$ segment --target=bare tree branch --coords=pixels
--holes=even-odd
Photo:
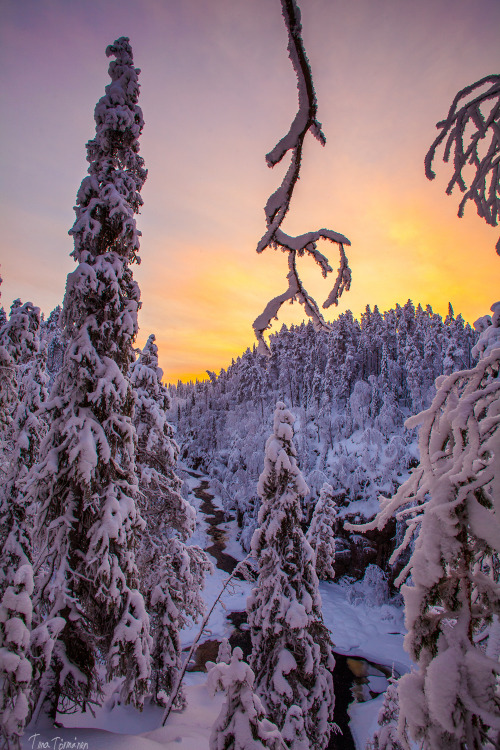
[[[199,630],[184,661],[183,669],[178,674],[175,686],[172,691],[168,701],[162,719],[162,726],[165,726],[174,705],[190,661],[201,637],[205,630],[211,615],[226,589],[230,585],[239,573],[247,580],[251,580],[251,575],[249,571],[249,554],[248,556],[239,562],[231,574],[225,581],[220,591],[208,612],[204,616]]]
[[[500,209],[500,75],[496,74],[487,76],[458,92],[453,101],[446,119],[437,123],[436,127],[441,130],[425,157],[425,174],[430,181],[436,176],[431,166],[437,149],[446,138],[443,157],[443,162],[448,162],[453,152],[454,172],[445,192],[450,196],[456,184],[464,195],[459,205],[458,216],[462,218],[466,202],[471,199],[476,205],[478,215],[492,226],[497,226]],[[462,170],[469,164],[476,170],[468,188]],[[500,238],[496,245],[497,254],[500,254]]]
[[[303,144],[306,133],[310,130],[323,146],[326,140],[317,117],[317,103],[310,66],[305,51],[301,33],[300,11],[295,0],[281,0],[282,12],[288,32],[288,52],[297,77],[299,108],[288,132],[266,156],[268,166],[273,167],[280,162],[287,152],[291,150],[291,162],[281,185],[269,198],[265,207],[267,229],[257,247],[258,254],[270,247],[289,253],[288,290],[270,301],[263,312],[252,324],[259,343],[258,348],[261,353],[270,354],[262,333],[270,327],[272,318],[277,319],[277,314],[283,302],[296,300],[301,303],[317,328],[329,328],[316,303],[303,286],[296,269],[296,258],[308,253],[320,267],[324,277],[333,270],[325,256],[317,250],[318,239],[327,239],[339,245],[340,253],[340,263],[334,288],[323,305],[324,309],[337,302],[343,291],[350,288],[351,274],[343,246],[351,243],[344,235],[331,230],[322,229],[293,237],[282,231],[280,227],[289,209],[291,199],[300,171]]]

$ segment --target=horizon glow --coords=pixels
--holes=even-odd
[[[140,149],[150,173],[143,190],[144,206],[139,217],[142,264],[133,270],[143,293],[137,345],[143,346],[150,333],[155,333],[167,382],[206,377],[206,369],[218,372],[254,343],[252,323],[269,300],[286,289],[286,256],[268,250],[258,256],[254,250],[265,228],[263,208],[289,163],[268,169],[263,158],[288,129],[297,107],[296,79],[288,56],[279,0],[255,0],[251,3],[212,0],[209,18],[202,0],[73,0],[4,0],[1,36],[2,98],[9,105],[3,126],[5,149],[2,182],[2,302],[6,310],[17,296],[40,307],[46,315],[63,300],[66,276],[74,267],[68,230],[72,225],[75,194],[87,170],[85,144],[94,134],[93,109],[109,80],[105,47],[120,35],[129,35],[141,76],[141,104],[146,122]],[[422,161],[435,136],[435,123],[444,117],[457,90],[498,69],[499,4],[493,0],[426,0],[414,5],[397,1],[300,0],[304,39],[318,98],[318,115],[328,140],[324,149],[308,134],[301,175],[284,228],[294,234],[324,227],[344,233],[353,244],[347,251],[353,275],[351,291],[342,296],[340,306],[323,312],[331,320],[349,308],[357,318],[368,304],[383,311],[411,299],[446,315],[448,302],[471,324],[499,298],[500,260],[494,251],[499,229],[487,226],[469,203],[463,219],[456,218],[460,194],[444,195],[450,166],[435,160],[436,181],[426,181]],[[323,280],[313,261],[301,261],[303,281],[321,306],[334,280]],[[305,319],[301,305],[284,306],[273,329]],[[323,246],[334,269],[339,261],[335,245]]]

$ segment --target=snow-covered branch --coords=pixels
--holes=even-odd
[[[492,226],[497,226],[500,204],[500,76],[496,74],[487,76],[458,92],[453,101],[446,119],[437,123],[436,127],[441,131],[435,140],[425,158],[425,172],[428,179],[435,179],[435,173],[432,169],[432,164],[437,148],[445,141],[443,160],[448,162],[453,152],[454,172],[445,192],[450,196],[456,184],[464,195],[459,205],[458,216],[463,217],[465,204],[469,200],[474,201],[479,216]],[[476,170],[468,188],[462,171],[470,164]],[[500,255],[500,238],[495,246]]]
[[[418,669],[404,676],[399,683],[400,714],[399,727],[401,740],[407,729],[413,740],[429,747],[488,747],[486,740],[497,736],[500,725],[498,662],[489,657],[488,644],[480,646],[500,605],[500,586],[496,561],[500,552],[500,496],[498,490],[500,447],[500,348],[491,348],[500,338],[500,303],[495,303],[489,325],[485,324],[476,349],[481,358],[475,367],[439,377],[436,381],[437,392],[430,408],[405,421],[409,429],[421,424],[419,435],[420,464],[392,499],[385,499],[377,517],[367,528],[381,528],[391,515],[407,520],[408,527],[403,541],[393,555],[392,562],[415,540],[412,556],[395,583],[402,586],[405,603],[405,620],[408,631],[404,645]]]
[[[321,239],[327,239],[339,245],[340,263],[334,288],[323,305],[324,309],[337,303],[342,292],[350,287],[351,275],[343,245],[350,245],[350,241],[343,235],[331,230],[321,229],[294,237],[283,232],[280,227],[288,211],[294,188],[299,177],[304,138],[309,130],[324,145],[326,140],[317,117],[317,103],[310,66],[305,51],[301,33],[300,11],[295,0],[282,0],[282,12],[288,32],[288,52],[297,77],[299,108],[288,132],[266,156],[267,165],[272,168],[291,150],[290,165],[280,186],[269,198],[265,207],[267,229],[257,246],[257,252],[261,254],[268,246],[289,253],[289,290],[271,300],[252,325],[259,343],[259,351],[267,355],[269,351],[263,337],[263,332],[270,327],[272,318],[277,318],[277,313],[284,301],[300,301],[318,329],[328,327],[315,301],[303,287],[296,269],[296,257],[309,253],[320,267],[325,278],[332,270],[327,258],[317,250],[317,242]]]

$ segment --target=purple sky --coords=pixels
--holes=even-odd
[[[86,171],[85,144],[94,135],[93,110],[108,81],[105,46],[121,35],[129,35],[141,76],[141,103],[146,123],[140,147],[150,173],[143,191],[145,205],[137,221],[142,232],[142,265],[134,271],[142,290],[140,345],[152,331],[157,335],[162,365],[169,381],[219,369],[254,341],[251,324],[270,298],[285,290],[286,258],[269,250],[257,257],[254,249],[264,230],[263,205],[282,179],[283,167],[268,170],[263,157],[287,130],[296,110],[295,78],[286,53],[286,35],[277,0],[2,0],[0,41],[3,163],[1,188],[3,304],[7,309],[16,296],[39,305],[46,314],[63,299],[66,275],[73,267],[70,236],[76,191]],[[409,298],[445,313],[448,300],[470,321],[485,313],[498,297],[500,262],[493,249],[499,232],[487,226],[469,206],[463,221],[456,218],[458,198],[443,195],[449,168],[439,164],[439,177],[432,184],[425,179],[422,160],[435,135],[435,123],[444,116],[457,90],[499,68],[500,3],[496,0],[301,0],[305,45],[311,63],[327,145],[323,150],[312,137],[306,144],[302,176],[284,228],[293,234],[326,227],[349,236],[353,286],[332,316],[350,307],[357,316],[368,303],[386,309]],[[330,286],[305,261],[304,280],[322,303]],[[296,304],[279,317],[286,322],[302,320],[302,309]],[[334,245],[327,248],[333,265],[337,263]]]

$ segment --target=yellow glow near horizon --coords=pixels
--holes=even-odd
[[[462,220],[442,213],[441,196],[434,207],[431,202],[436,196],[398,196],[381,188],[367,210],[361,226],[355,228],[352,247],[347,248],[353,275],[352,290],[342,296],[339,307],[323,311],[330,321],[349,308],[358,319],[368,303],[372,308],[376,303],[382,312],[411,298],[414,304],[431,304],[435,312],[446,315],[449,303],[470,323],[487,312],[498,296],[500,264],[494,250],[495,232],[470,211]],[[152,328],[156,332],[166,380],[172,382],[206,378],[206,368],[217,372],[255,343],[251,324],[268,301],[286,289],[286,257],[281,253],[269,250],[259,256],[250,247],[245,255],[227,247],[201,251],[193,246],[183,249],[181,262],[164,274],[155,274],[152,286],[146,279],[142,285],[146,311],[149,306],[156,310]],[[332,279],[323,280],[318,268],[309,258],[300,260],[300,272],[306,286],[321,305],[332,285]],[[284,304],[272,330],[307,319],[301,305]],[[334,270],[338,262],[336,246],[326,242],[322,251],[327,252]],[[145,339],[150,331],[143,316],[141,337]],[[444,207],[452,211],[455,207],[450,200]],[[175,326],[169,325],[168,320],[175,319]]]
[[[73,222],[74,197],[87,168],[84,144],[94,135],[93,109],[108,82],[105,47],[121,33],[130,35],[136,63],[141,69],[141,104],[146,122],[140,145],[149,173],[143,192],[144,206],[138,219],[143,265],[133,269],[142,293],[138,346],[154,332],[167,382],[206,376],[205,370],[219,371],[255,342],[251,323],[271,298],[286,290],[286,255],[268,250],[258,257],[254,249],[264,230],[263,205],[282,180],[290,157],[269,171],[263,156],[287,132],[297,109],[296,79],[286,51],[286,36],[278,0],[253,0],[249,3],[212,0],[208,15],[201,0],[147,0],[140,14],[133,0],[120,0],[120,31],[112,3],[93,0],[70,3],[60,0],[34,2],[28,15],[23,3],[7,3],[0,32],[4,98],[10,109],[3,125],[6,144],[2,201],[2,302],[7,310],[17,296],[40,306],[46,315],[63,299],[66,274],[74,269],[68,232]],[[459,196],[443,195],[451,169],[437,155],[435,183],[424,179],[423,158],[456,92],[497,69],[500,5],[497,0],[404,3],[393,0],[300,0],[305,45],[311,64],[318,101],[318,114],[328,141],[324,150],[310,134],[305,140],[301,173],[283,229],[293,235],[324,227],[344,233],[353,242],[347,253],[353,274],[352,289],[324,317],[332,320],[348,308],[358,318],[368,304],[386,311],[409,298],[446,315],[448,302],[471,323],[500,298],[500,260],[494,250],[499,230],[488,227],[469,204],[464,220],[456,217]],[[321,306],[334,280],[324,280],[310,257],[299,262],[303,283]],[[272,330],[305,319],[301,305],[284,305]],[[334,270],[338,262],[336,247],[323,243]]]

